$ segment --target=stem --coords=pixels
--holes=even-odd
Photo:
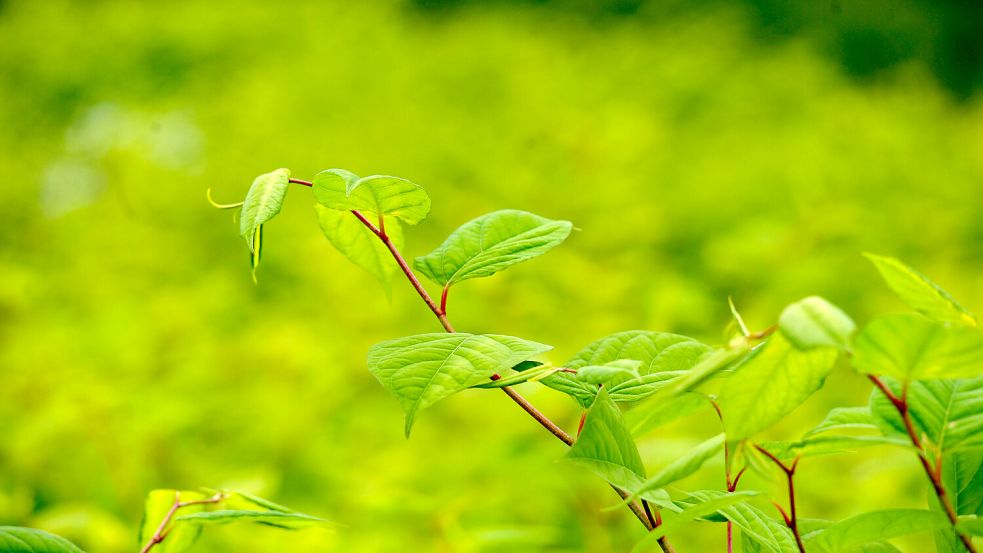
[[[937,497],[953,527],[958,523],[958,515],[945,490],[942,479],[942,461],[941,456],[937,458],[935,467],[933,468],[916,430],[910,414],[910,407],[907,401],[907,386],[900,397],[893,393],[883,380],[875,375],[868,375],[869,380],[883,393],[899,413],[911,443],[919,450],[918,459],[930,481]],[[968,552],[973,553],[977,551],[970,537],[957,531],[956,533]]]
[[[758,445],[753,446],[766,456],[778,466],[786,474],[789,500],[789,512],[787,515],[778,503],[775,504],[795,538],[800,553],[805,553],[805,549],[797,524],[796,508],[794,486],[794,475],[800,458],[796,456],[791,465],[787,465],[774,455]]]
[[[440,310],[445,316],[447,312],[447,308],[446,306],[447,302],[447,298],[450,284],[444,285],[441,295],[440,306]]]
[[[225,499],[225,495],[220,492],[207,499],[180,502],[180,491],[176,491],[174,502],[155,532],[148,542],[141,548],[140,553],[146,553],[151,550],[154,546],[164,541],[169,532],[167,528],[179,509],[193,505],[212,504],[217,503]]]
[[[438,306],[420,282],[406,261],[387,235],[374,226],[363,214],[356,210],[351,210],[352,214],[380,239],[387,248],[411,284],[448,333],[456,332],[445,314],[447,286],[442,295],[442,305]],[[509,386],[500,389],[541,425],[561,441],[571,447],[576,440],[542,413],[520,394]],[[630,501],[627,506],[648,530],[652,530],[653,526],[643,509],[636,501]],[[660,538],[659,542],[665,553],[672,553],[672,548],[664,538]],[[631,495],[612,484],[611,486],[622,499],[628,499]],[[309,186],[308,182],[295,179],[289,181]],[[492,375],[492,379],[497,380],[499,375]]]

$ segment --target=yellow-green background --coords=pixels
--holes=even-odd
[[[550,254],[496,276],[459,285],[450,298],[450,317],[461,331],[506,333],[556,345],[550,358],[559,363],[589,341],[616,331],[639,328],[687,333],[714,344],[723,340],[731,295],[754,329],[771,325],[782,306],[810,294],[822,294],[864,322],[876,313],[903,310],[859,253],[868,250],[902,257],[941,283],[971,309],[983,310],[983,104],[972,86],[951,86],[926,56],[910,56],[874,73],[859,75],[831,51],[822,31],[763,37],[757,12],[742,4],[718,3],[623,13],[574,2],[480,3],[431,8],[428,2],[85,2],[10,0],[0,3],[0,367],[0,524],[32,525],[60,532],[93,553],[134,552],[143,496],[152,488],[228,487],[245,489],[340,523],[336,532],[282,533],[253,526],[209,529],[199,551],[624,551],[641,536],[641,527],[624,512],[601,512],[617,499],[600,480],[557,461],[563,448],[497,391],[463,392],[422,415],[409,442],[403,438],[400,407],[366,372],[365,350],[377,341],[440,328],[404,280],[396,280],[391,304],[371,277],[334,252],[317,228],[309,189],[291,189],[283,212],[268,228],[258,287],[250,280],[246,249],[231,215],[205,203],[206,187],[221,201],[241,200],[254,175],[287,166],[301,179],[329,167],[402,176],[425,186],[434,201],[429,219],[408,233],[408,256],[426,253],[456,226],[487,211],[511,207],[573,221],[580,230]],[[867,509],[923,505],[926,488],[913,455],[872,449],[859,455],[803,461],[799,483],[801,516],[841,518]],[[795,438],[833,406],[861,404],[869,387],[841,363],[823,390],[768,436]],[[653,469],[719,430],[710,411],[644,439],[639,446]],[[535,384],[521,390],[568,429],[580,416],[573,402]],[[674,538],[680,551],[722,550],[723,528],[698,526]],[[683,483],[691,489],[723,487],[720,462]],[[848,2],[817,22],[818,27],[850,18],[859,4]],[[887,27],[911,15],[882,1]],[[912,42],[933,44],[932,30],[913,26]],[[781,483],[747,479],[782,498]],[[930,538],[918,535],[904,546],[920,552]]]

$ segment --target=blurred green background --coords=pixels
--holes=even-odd
[[[410,441],[403,439],[400,407],[365,370],[365,351],[376,341],[440,328],[406,283],[397,280],[391,305],[372,278],[335,253],[317,228],[309,189],[291,189],[283,214],[268,227],[258,287],[251,282],[246,251],[230,213],[213,210],[204,200],[209,186],[220,201],[240,200],[255,175],[285,166],[301,179],[329,166],[406,177],[424,186],[434,200],[430,218],[408,234],[408,256],[427,253],[458,225],[489,210],[516,208],[574,221],[581,231],[542,259],[455,288],[448,307],[459,330],[517,335],[557,346],[551,358],[558,363],[598,336],[635,328],[687,333],[714,344],[723,340],[731,295],[753,328],[769,326],[784,304],[820,293],[864,322],[876,313],[902,310],[859,253],[868,250],[901,257],[944,285],[970,309],[983,310],[983,116],[979,2],[719,2],[572,1],[192,2],[0,1],[0,331],[0,524],[32,525],[60,532],[92,552],[134,552],[143,496],[152,488],[230,487],[244,489],[340,523],[338,532],[281,533],[257,527],[210,528],[199,551],[624,551],[641,536],[641,527],[623,511],[601,512],[617,499],[599,479],[559,462],[562,447],[497,391],[472,391],[445,401],[421,416]],[[914,457],[904,452],[874,450],[802,463],[800,515],[839,518],[873,508],[923,505],[926,489]],[[864,403],[869,387],[841,364],[823,390],[768,436],[793,439],[832,407]],[[640,444],[653,469],[719,430],[709,410],[673,425]],[[573,402],[537,384],[522,391],[568,429],[580,416]],[[723,530],[696,527],[673,540],[684,551],[723,550]],[[690,489],[723,487],[720,462],[685,482]],[[781,492],[781,483],[749,479],[747,484]],[[899,544],[920,552],[927,535]]]

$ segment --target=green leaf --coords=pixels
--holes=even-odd
[[[642,363],[640,361],[627,359],[621,359],[602,364],[584,366],[577,369],[576,378],[588,384],[596,386],[601,385],[606,385],[611,386],[640,378],[639,369]]]
[[[625,421],[634,436],[641,435],[679,418],[693,414],[712,405],[704,394],[693,392],[688,392],[677,396],[665,397],[658,395],[647,400],[625,414]]]
[[[743,535],[741,539],[758,545],[757,551],[766,551],[772,553],[798,553],[799,550],[793,534],[783,522],[770,517],[753,505],[746,503],[740,503],[719,509],[719,513],[741,530]]]
[[[515,210],[503,210],[490,213],[466,223],[453,232],[442,245],[432,252],[415,260],[414,267],[432,281],[445,286],[468,279],[489,276],[513,265],[542,255],[565,240],[573,228],[570,222],[547,219],[531,213]]]
[[[637,490],[633,490],[635,495],[642,496],[648,492],[663,488],[694,473],[708,460],[717,455],[723,455],[724,435],[720,434],[696,446],[687,453],[677,459],[642,484]]]
[[[429,212],[431,203],[429,197],[421,187],[405,179],[389,176],[372,176],[361,178],[350,172],[340,169],[330,169],[319,173],[313,179],[313,189],[316,199],[324,206],[331,209],[343,211],[357,210],[379,215],[390,216],[408,224],[414,225],[425,219]],[[391,227],[387,224],[387,231]]]
[[[243,203],[240,220],[240,235],[246,240],[251,256],[252,278],[255,282],[257,268],[261,258],[262,240],[262,226],[280,212],[289,184],[290,170],[281,168],[269,173],[258,176],[253,182]]]
[[[893,436],[811,436],[798,441],[782,442],[762,442],[758,445],[780,459],[792,459],[798,457],[804,457],[853,452],[860,448],[886,445],[905,448],[913,448],[908,440]]]
[[[958,514],[965,516],[983,516],[983,452],[974,452],[956,452],[947,454],[944,458],[942,476],[943,486]],[[934,536],[937,550],[941,553],[965,553],[965,547],[952,527],[935,530]],[[930,508],[935,512],[945,513],[930,486],[929,487]]]
[[[789,341],[798,349],[806,350],[821,347],[833,347],[843,350],[849,349],[850,338],[857,328],[853,320],[840,309],[821,297],[811,296],[789,306],[783,311],[779,319],[779,327]]]
[[[834,430],[855,429],[878,429],[868,406],[860,406],[858,407],[841,407],[833,408],[820,423],[806,434],[807,437],[817,434]]]
[[[368,355],[369,370],[400,402],[406,414],[405,432],[408,437],[418,412],[457,392],[483,382],[496,373],[508,370],[520,362],[550,350],[549,346],[509,336],[488,335],[432,333],[411,336],[383,342],[372,347]]]
[[[836,523],[817,535],[806,545],[807,549],[833,553],[844,551],[872,542],[924,531],[928,531],[948,527],[950,523],[944,514],[926,510],[904,509],[891,509],[864,513]]]
[[[709,347],[691,338],[675,334],[636,330],[616,333],[593,342],[576,353],[563,367],[578,370],[585,367],[602,365],[621,360],[639,361],[637,371],[641,378],[626,381],[611,387],[608,391],[611,398],[616,401],[637,401],[669,385],[671,380],[675,379],[694,366],[709,351]],[[584,408],[590,405],[598,391],[597,386],[583,381],[577,376],[565,373],[558,373],[541,381],[546,385],[571,396]]]
[[[747,437],[766,428],[791,412],[822,386],[836,358],[836,350],[832,348],[817,348],[805,351],[794,348],[779,332],[760,346],[737,367],[718,398],[718,404],[723,415],[724,425],[729,439],[736,440]]]
[[[564,459],[580,464],[614,485],[627,489],[638,488],[645,476],[645,470],[635,444],[629,432],[624,426],[620,409],[608,396],[603,387],[588,412],[584,426],[578,439],[565,455]]]
[[[983,518],[975,515],[969,515],[965,516],[960,516],[955,529],[962,534],[977,537],[983,537]]]
[[[901,314],[882,317],[874,320],[866,327],[857,339],[853,365],[857,372],[894,377],[903,380],[920,380],[938,378],[954,378],[973,377],[983,373],[983,336],[974,329],[959,326],[947,327],[916,314]]]
[[[743,345],[735,347],[730,347],[711,350],[704,354],[695,365],[682,376],[672,383],[662,395],[673,396],[689,392],[711,379],[721,374],[749,354],[750,350]]]
[[[484,388],[486,389],[508,387],[527,382],[536,382],[560,370],[560,368],[542,365],[537,367],[518,372],[497,380],[486,382],[472,386],[472,388]]]
[[[355,264],[371,273],[380,283],[388,294],[391,290],[392,277],[397,267],[388,249],[379,238],[350,213],[327,208],[319,204],[315,204],[318,216],[318,222],[321,230],[335,248]],[[398,250],[402,249],[404,240],[402,229],[395,219],[386,216],[387,235]]]
[[[982,450],[983,446],[983,376],[971,379],[918,381],[909,384],[907,395],[910,413],[919,434],[927,437],[929,441],[944,452]],[[872,415],[880,428],[887,433],[906,435],[905,427],[895,408],[879,390],[873,389],[869,404]],[[897,395],[901,393],[901,386],[895,381],[885,377],[884,382]]]
[[[0,553],[83,553],[81,549],[62,537],[40,530],[28,528],[5,526],[0,526]]]
[[[975,327],[977,322],[974,316],[962,306],[947,292],[915,269],[894,258],[865,253],[865,257],[872,261],[889,287],[910,307],[935,320],[946,322],[953,322]]]
[[[175,516],[174,522],[179,524],[202,525],[213,525],[237,522],[250,522],[259,523],[285,529],[295,529],[319,525],[325,523],[322,519],[294,512],[283,512],[275,510],[243,510],[221,509],[223,510],[207,511]]]
[[[138,537],[139,544],[143,546],[153,537],[157,529],[179,497],[181,502],[198,501],[209,498],[205,494],[195,491],[164,489],[158,489],[150,492],[146,497],[143,518]],[[163,553],[178,553],[188,550],[194,543],[200,535],[201,529],[197,527],[181,526],[171,526],[166,540],[155,546],[154,550]],[[180,512],[184,514],[204,511],[204,505],[191,505],[182,508]]]
[[[659,539],[677,530],[686,524],[704,516],[712,514],[732,505],[745,502],[758,493],[757,492],[745,491],[732,493],[717,491],[702,491],[692,493],[688,499],[694,503],[677,513],[663,517],[663,523],[648,533],[632,550],[637,553],[643,551],[652,545]]]
[[[834,521],[804,518],[799,517],[797,521],[800,533],[805,543],[815,540],[823,532],[830,527],[834,525]],[[871,541],[849,549],[840,553],[901,553],[901,551],[886,541]]]

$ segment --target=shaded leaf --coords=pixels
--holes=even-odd
[[[515,210],[503,210],[490,213],[466,223],[453,232],[442,245],[432,252],[415,260],[414,267],[432,281],[445,286],[468,279],[489,276],[513,265],[542,255],[565,240],[572,230],[572,222],[547,219],[531,213]]]
[[[6,526],[0,526],[0,553],[83,553],[81,549],[62,537],[40,530],[29,528]]]
[[[391,290],[392,277],[397,267],[389,250],[378,237],[356,218],[348,212],[333,210],[316,203],[319,226],[324,234],[335,248],[355,264],[371,273],[380,283],[388,294]],[[387,217],[387,234],[397,250],[402,249],[404,240],[402,229],[394,219]]]
[[[432,333],[411,336],[383,342],[372,347],[368,355],[369,370],[400,402],[406,414],[405,432],[408,437],[417,412],[457,392],[483,382],[498,372],[507,370],[524,360],[550,350],[549,346],[509,336],[488,335]]]
[[[343,211],[357,210],[378,215],[390,216],[408,224],[414,225],[425,219],[429,212],[431,203],[429,197],[422,188],[408,180],[397,177],[377,175],[361,178],[351,172],[340,169],[331,169],[318,173],[313,179],[313,191],[316,198],[326,208]],[[391,228],[387,221],[387,231]]]
[[[874,320],[863,331],[857,339],[853,361],[854,368],[861,373],[889,376],[903,380],[920,380],[938,378],[969,378],[983,373],[983,336],[974,329],[959,326],[947,327],[915,314],[885,316]]]
[[[833,347],[843,350],[848,349],[851,337],[857,328],[852,319],[840,309],[823,298],[816,296],[811,296],[786,307],[779,319],[779,329],[796,348],[805,350],[820,347]]]
[[[587,414],[586,421],[578,439],[565,455],[564,459],[580,464],[611,483],[625,489],[637,488],[645,478],[645,470],[634,441],[622,421],[621,411],[602,388]]]
[[[957,302],[950,294],[919,272],[895,258],[865,253],[866,257],[872,261],[889,287],[910,307],[935,320],[946,322],[954,322],[976,327],[976,318]]]

